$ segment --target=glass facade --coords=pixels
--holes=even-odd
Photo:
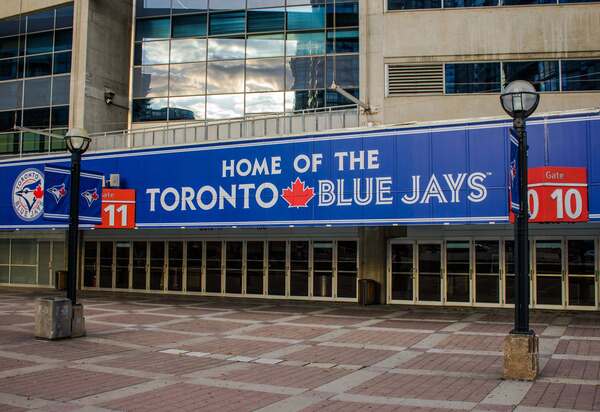
[[[13,131],[15,126],[20,126],[37,129],[49,130],[57,134],[64,134],[68,126],[73,14],[73,5],[68,5],[0,21],[0,155],[6,155],[64,150],[64,143],[62,139],[53,139],[33,133],[22,133]]]
[[[51,286],[53,281],[53,276],[56,271],[65,270],[65,249],[64,242],[58,241],[27,239],[0,239],[0,284],[25,285]]]
[[[359,60],[358,1],[338,0],[321,1],[299,0],[185,0],[162,0],[150,2],[138,1],[136,7],[136,28],[134,52],[132,122],[191,120],[215,120],[265,114],[273,114],[349,104],[341,96],[326,90],[334,81],[354,95],[358,95]]]
[[[598,2],[598,0],[387,0],[387,10],[407,10],[424,9],[447,8],[457,8],[477,7],[500,6],[529,5],[579,3]]]

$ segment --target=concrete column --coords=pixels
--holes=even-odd
[[[89,15],[89,0],[77,0],[74,4],[73,40],[70,91],[70,105],[69,128],[85,128],[85,106],[86,84],[87,48],[88,23]]]

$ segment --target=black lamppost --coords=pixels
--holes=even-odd
[[[532,84],[526,81],[518,80],[510,83],[505,87],[500,97],[501,104],[506,113],[513,118],[513,124],[519,143],[519,149],[517,163],[517,171],[520,184],[519,189],[519,210],[515,214],[514,235],[515,243],[516,283],[515,324],[511,334],[534,334],[529,328],[529,303],[530,299],[529,280],[529,250],[528,227],[528,180],[526,119],[536,110],[539,102],[539,95]]]
[[[70,195],[69,227],[68,242],[68,269],[67,296],[71,301],[74,306],[76,303],[77,273],[78,239],[79,227],[79,203],[81,160],[82,154],[86,152],[91,141],[86,130],[75,128],[69,130],[65,137],[66,145],[71,155],[71,172]]]

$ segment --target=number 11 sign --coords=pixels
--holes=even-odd
[[[97,228],[116,229],[130,229],[135,227],[135,190],[131,189],[116,189],[104,188],[102,191],[102,224]]]

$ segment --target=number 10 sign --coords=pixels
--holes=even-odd
[[[116,189],[104,188],[102,191],[102,224],[97,228],[128,229],[135,227],[135,190],[131,189]]]
[[[588,208],[587,175],[585,168],[567,167],[540,167],[528,169],[528,197],[531,222],[583,222],[588,221]]]

